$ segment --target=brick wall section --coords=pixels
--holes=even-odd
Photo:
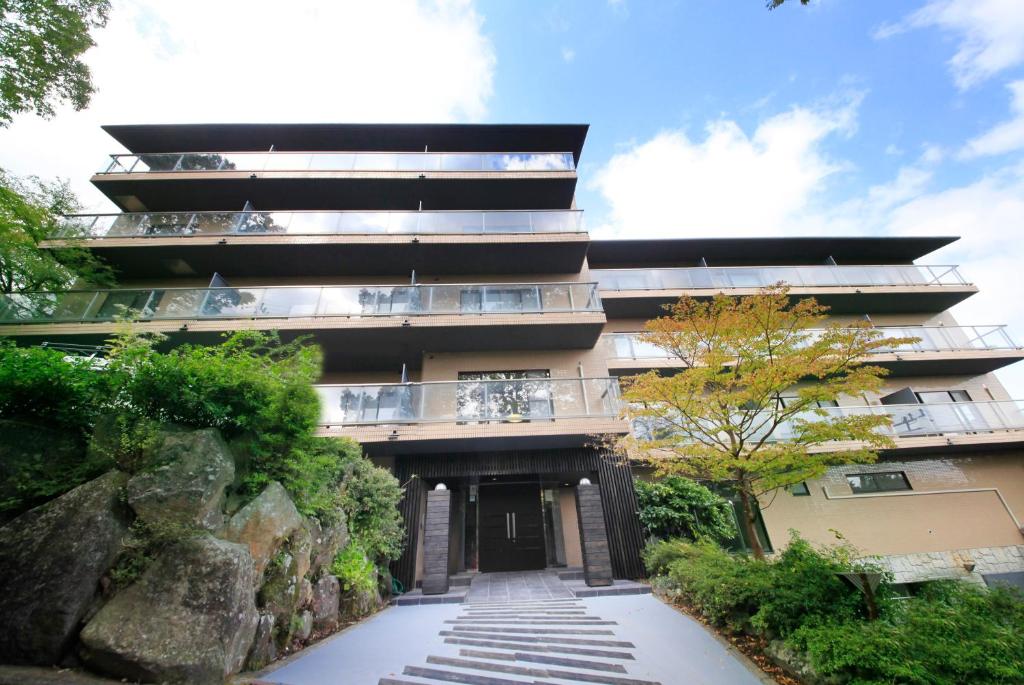
[[[447,592],[449,588],[448,565],[449,541],[450,529],[451,493],[447,490],[432,490],[427,493],[424,538],[424,574],[422,582],[422,594],[442,594]]]
[[[1012,546],[963,549],[938,552],[915,553],[902,555],[891,555],[868,559],[892,571],[896,583],[920,582],[943,579],[960,579],[980,585],[985,585],[983,576],[994,574],[1024,572],[1024,545]],[[975,567],[970,573],[964,567],[964,563],[973,563]]]
[[[576,500],[585,582],[589,587],[611,585],[613,577],[609,547],[599,486],[591,484],[581,484],[576,487]]]

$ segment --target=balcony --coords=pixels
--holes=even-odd
[[[872,364],[887,368],[896,375],[911,376],[954,374],[975,375],[989,372],[1024,359],[1024,348],[1015,343],[1002,325],[994,326],[928,326],[876,327],[886,337],[894,338],[919,337],[919,342],[890,349],[879,349],[870,360]],[[662,349],[641,341],[635,333],[614,333],[602,335],[608,356],[609,374],[628,375],[653,370],[672,370],[682,368],[682,363]]]
[[[500,445],[505,448],[580,446],[593,434],[626,432],[626,423],[618,418],[620,407],[617,381],[613,378],[576,378],[562,379],[532,378],[508,380],[462,381],[375,385],[322,385],[317,387],[322,403],[321,434],[353,437],[374,453],[402,452],[468,451]]]
[[[423,349],[437,352],[497,349],[553,349],[590,348],[596,343],[605,319],[595,283],[568,283],[327,286],[323,287],[191,288],[81,291],[5,295],[0,300],[0,336],[14,336],[29,343],[44,340],[95,344],[108,338],[118,317],[126,316],[138,320],[138,329],[166,333],[172,342],[216,342],[223,332],[241,329],[280,330],[285,339],[312,333],[325,349],[327,367],[331,370],[389,368],[405,363],[418,366]]]
[[[407,274],[413,271],[435,274],[479,273],[575,273],[581,268],[590,241],[582,225],[582,212],[573,210],[543,210],[535,211],[329,211],[159,212],[71,215],[45,245],[58,248],[71,240],[82,242],[116,268],[124,278],[142,278],[222,271],[239,277],[262,276],[365,274]]]
[[[236,152],[218,151],[110,155],[111,161],[92,177],[93,184],[124,209],[162,211],[188,206],[201,211],[241,205],[257,196],[264,205],[297,209],[416,208],[421,201],[429,208],[462,209],[485,206],[498,209],[569,208],[577,181],[573,152]]]
[[[859,405],[821,408],[829,416],[886,415],[891,418],[892,426],[878,431],[895,439],[895,450],[901,455],[925,452],[932,454],[949,451],[962,451],[981,448],[1000,448],[1024,442],[1024,401],[1019,400],[980,402],[958,402],[927,404]],[[633,429],[638,436],[650,436],[663,433],[657,426],[657,422],[648,420],[633,420]],[[793,438],[792,421],[780,426],[770,438],[776,442]],[[836,442],[816,449],[823,451],[856,448],[856,443]],[[822,416],[810,412],[800,417],[811,421],[823,420]]]
[[[977,288],[964,279],[955,266],[923,265],[863,265],[837,266],[816,266],[702,267],[662,269],[591,269],[590,274],[598,283],[610,317],[653,317],[665,314],[662,305],[674,302],[681,296],[710,297],[720,292],[732,295],[754,294],[761,288],[781,282],[788,284],[794,297],[812,296],[836,313],[940,312],[977,292]]]

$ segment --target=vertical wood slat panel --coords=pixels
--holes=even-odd
[[[638,507],[635,494],[633,477],[628,458],[603,450],[598,460],[599,480],[614,577],[619,578],[638,578],[644,575],[641,553],[644,543],[642,532],[638,517]]]
[[[400,483],[404,483],[404,495],[398,506],[405,529],[405,538],[406,542],[402,555],[391,564],[391,574],[402,583],[406,591],[413,589],[415,582],[416,562],[418,538],[418,526],[421,515],[422,502],[425,485],[420,478],[412,478],[413,471],[409,470],[401,460],[396,460],[394,474]]]
[[[420,501],[426,484],[421,480],[475,476],[493,476],[571,472],[596,476],[601,492],[614,574],[618,578],[640,578],[644,572],[640,554],[644,543],[638,518],[632,473],[627,459],[610,451],[581,448],[409,456],[395,459],[395,474],[403,484],[415,475],[400,506],[410,541],[400,559],[393,564],[393,574],[410,589],[415,578],[416,548],[415,532],[421,515]]]

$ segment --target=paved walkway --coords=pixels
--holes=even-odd
[[[490,573],[477,574],[473,577],[466,601],[471,603],[478,602],[501,602],[539,600],[572,599],[572,594],[554,571],[538,571],[532,572]]]
[[[589,683],[617,685],[755,685],[763,681],[699,624],[649,595],[613,596],[581,599],[563,596],[538,598],[511,595],[562,594],[535,579],[494,578],[483,582],[476,601],[460,605],[432,605],[393,607],[311,649],[263,676],[261,682],[291,685],[440,685],[447,682],[468,685],[565,685]],[[493,590],[503,597],[507,586],[508,600],[483,599],[485,585],[488,598]]]

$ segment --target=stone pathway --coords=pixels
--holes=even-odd
[[[473,577],[466,600],[470,603],[481,602],[499,602],[568,599],[572,599],[572,594],[554,571],[537,571],[531,572],[491,573],[478,574]]]
[[[262,676],[258,682],[285,685],[440,685],[451,682],[466,685],[578,685],[590,683],[617,685],[753,685],[763,682],[743,661],[697,623],[648,594],[584,598],[573,597],[552,572],[522,574],[485,574],[473,579],[467,603],[393,607],[299,655]]]

